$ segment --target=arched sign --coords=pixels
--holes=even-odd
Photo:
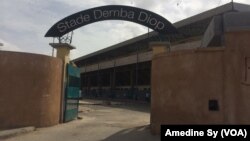
[[[114,5],[110,5],[108,6],[103,6],[90,9],[82,11],[79,12],[71,15],[61,20],[52,26],[48,31],[45,36],[46,37],[60,37],[82,26],[83,26],[96,22],[106,20],[122,20],[129,21],[143,25],[163,34],[170,33],[177,33],[177,29],[167,20],[161,16],[150,11],[138,8],[128,6]]]

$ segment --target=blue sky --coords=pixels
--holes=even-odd
[[[98,6],[107,5],[112,5],[116,4],[134,6],[149,10],[159,14],[173,23],[199,13],[216,7],[222,5],[231,1],[232,0],[156,0],[83,0],[1,0],[0,9],[0,15],[1,19],[0,26],[0,43],[4,43],[4,46],[0,46],[0,50],[8,50],[12,51],[36,53],[37,54],[51,55],[53,49],[48,45],[53,40],[50,38],[45,38],[44,35],[51,26],[58,21],[67,16],[80,11]],[[134,37],[143,34],[147,32],[147,28],[143,26],[134,23],[123,21],[103,21],[82,27],[74,31],[74,36],[72,44],[77,48],[71,52],[71,59],[73,59],[110,46]],[[250,0],[235,0],[235,2],[241,3],[250,4]]]

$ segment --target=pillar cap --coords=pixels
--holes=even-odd
[[[170,42],[165,41],[163,42],[157,41],[159,42],[150,42],[149,45],[151,49],[152,47],[153,46],[157,46],[155,47],[160,46],[170,46]]]
[[[54,48],[56,48],[56,49],[65,47],[71,49],[69,50],[75,49],[77,48],[67,43],[50,43],[48,44]]]

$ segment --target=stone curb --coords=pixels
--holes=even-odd
[[[5,139],[19,135],[31,132],[35,130],[35,127],[31,126],[31,127],[18,128],[16,129],[6,130],[0,131],[0,140],[3,139]]]

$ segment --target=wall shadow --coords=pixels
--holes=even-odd
[[[155,136],[150,133],[150,126],[148,125],[144,126],[141,126],[133,128],[125,129],[118,132],[110,136],[103,140],[101,141],[160,141],[160,136]]]

